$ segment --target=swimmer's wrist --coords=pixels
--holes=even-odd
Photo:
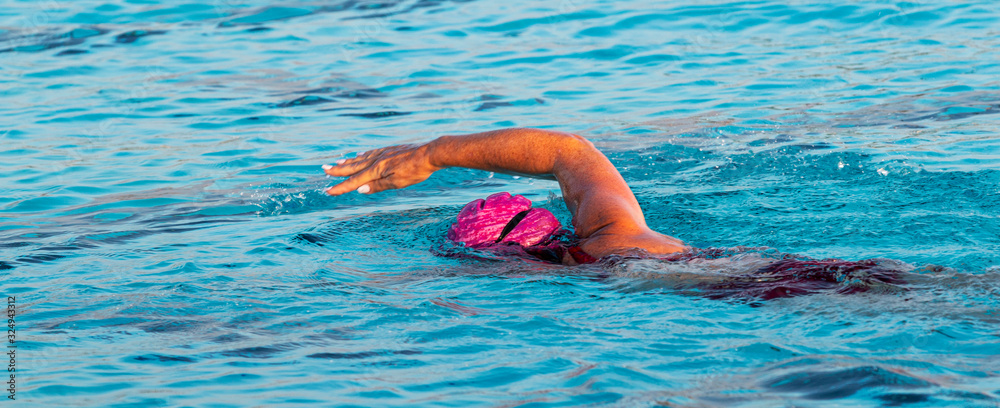
[[[451,166],[447,165],[442,159],[447,158],[446,154],[442,155],[442,145],[447,143],[443,140],[449,136],[442,136],[429,142],[422,146],[422,148],[425,160],[435,171]]]

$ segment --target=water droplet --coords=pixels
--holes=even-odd
[[[493,178],[494,176],[494,172],[489,172],[488,178]]]
[[[883,168],[879,168],[877,171],[879,175],[886,176],[890,173],[888,171]]]

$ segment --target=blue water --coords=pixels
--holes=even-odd
[[[726,2],[558,1],[288,1],[220,0],[187,4],[136,0],[0,1],[0,295],[17,297],[17,401],[9,406],[549,406],[998,406],[1000,397],[1000,11],[995,2]],[[568,220],[555,182],[451,168],[412,188],[369,196],[326,197],[320,165],[364,149],[512,126],[552,128],[586,135],[613,160],[634,190],[652,227],[699,247],[764,247],[815,258],[891,258],[910,273],[906,290],[843,295],[832,292],[772,300],[709,299],[689,289],[723,271],[738,273],[747,256],[680,265],[642,259],[573,268],[516,259],[480,260],[437,256],[448,224],[464,203],[502,190],[523,194]]]

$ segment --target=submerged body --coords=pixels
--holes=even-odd
[[[659,275],[690,271],[690,274],[698,275],[699,279],[681,279],[681,290],[695,291],[698,295],[712,299],[766,300],[824,292],[849,294],[873,291],[897,293],[905,290],[901,285],[906,283],[905,277],[914,269],[911,265],[888,259],[870,259],[858,261],[849,261],[837,259],[814,259],[799,255],[781,253],[767,248],[710,248],[695,250],[667,257],[655,267]]]

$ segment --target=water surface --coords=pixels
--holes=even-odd
[[[993,2],[843,2],[788,5],[773,1],[702,3],[617,1],[295,1],[272,5],[262,1],[218,0],[202,4],[111,1],[5,1],[0,13],[0,296],[17,296],[19,339],[17,398],[25,406],[220,406],[313,404],[327,406],[821,406],[996,406],[1000,401],[1000,139],[996,137],[1000,105],[1000,13]],[[593,140],[620,169],[633,188],[652,227],[701,248],[762,247],[813,258],[890,259],[912,274],[905,290],[842,295],[834,292],[771,300],[711,299],[691,290],[698,281],[745,261],[679,266],[643,259],[577,268],[521,260],[438,257],[448,224],[464,203],[502,190],[523,194],[569,221],[555,182],[458,169],[443,170],[417,187],[370,196],[326,197],[319,165],[370,148],[515,125],[576,132]]]

